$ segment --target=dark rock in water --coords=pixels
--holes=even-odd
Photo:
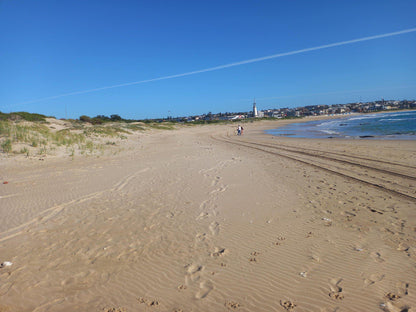
[[[332,136],[328,136],[330,137],[326,137],[330,139],[335,138]]]
[[[343,123],[338,126],[347,126],[347,124],[345,123]]]
[[[374,138],[374,136],[370,135],[365,135],[361,136],[358,137],[362,138]]]

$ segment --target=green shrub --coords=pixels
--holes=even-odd
[[[7,120],[9,116],[9,114],[4,113],[0,112],[0,120]]]
[[[119,115],[115,114],[114,114],[110,116],[110,119],[113,121],[121,121],[122,119]]]
[[[80,121],[85,122],[91,122],[91,118],[89,116],[83,115],[79,117]]]
[[[99,118],[95,117],[91,119],[91,123],[94,125],[102,124],[103,122],[103,120]]]
[[[14,112],[9,114],[11,119],[12,116],[18,116],[27,121],[40,121],[45,122],[47,116],[39,114],[30,113],[26,112]]]

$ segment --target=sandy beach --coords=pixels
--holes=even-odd
[[[139,132],[129,136],[125,149],[116,155],[64,157],[52,157],[44,159],[17,157],[3,158],[0,163],[0,260],[0,312],[29,311],[291,311],[414,311],[416,303],[416,141],[315,139],[282,138],[264,134],[263,130],[283,125],[290,121],[265,121],[244,124],[244,136],[235,136],[235,125],[218,125],[186,127],[175,130]]]

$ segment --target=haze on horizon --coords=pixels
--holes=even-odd
[[[0,111],[6,112],[22,110],[60,117],[76,118],[81,115],[118,114],[126,118],[156,118],[168,115],[177,116],[194,115],[209,112],[248,111],[255,96],[260,109],[368,101],[380,99],[414,99],[416,87],[416,60],[416,27],[411,24],[416,5],[413,1],[403,1],[399,3],[368,1],[358,4],[297,1],[288,3],[279,1],[251,2],[212,1],[208,3],[153,1],[149,3],[102,1],[75,2],[69,1],[42,1],[35,3],[26,0],[0,2],[0,41],[4,47],[0,65],[4,70],[0,78]]]

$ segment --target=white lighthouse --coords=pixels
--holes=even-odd
[[[254,97],[253,108],[253,117],[258,117],[258,113],[256,105],[255,99]]]

